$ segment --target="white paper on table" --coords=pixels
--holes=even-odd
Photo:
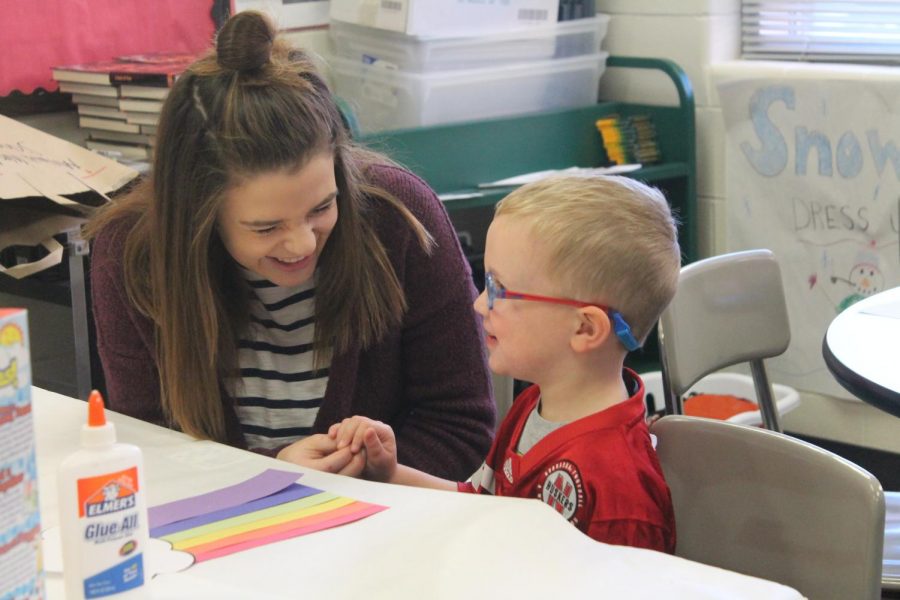
[[[173,549],[172,544],[161,539],[149,538],[148,547],[144,550],[146,575],[148,580],[158,575],[183,571],[194,564],[194,557],[190,553]],[[59,527],[55,526],[41,531],[43,560],[43,566],[46,573],[51,574],[61,574],[63,570],[61,532]]]
[[[642,165],[638,164],[627,164],[623,165],[615,165],[607,167],[588,168],[582,167],[572,167],[565,169],[555,169],[533,172],[491,182],[477,184],[479,188],[506,187],[519,186],[546,178],[554,175],[565,174],[585,176],[606,175],[613,175],[627,173],[640,169]]]

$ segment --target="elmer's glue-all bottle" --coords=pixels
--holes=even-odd
[[[63,569],[67,600],[75,600],[106,597],[125,598],[142,597],[149,577],[146,571],[146,554],[149,537],[141,450],[136,446],[116,443],[115,425],[106,421],[102,396],[93,390],[88,401],[88,421],[81,429],[81,449],[65,458],[59,468],[59,482],[60,525],[63,550]]]

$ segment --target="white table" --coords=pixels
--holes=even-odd
[[[900,319],[900,287],[895,287],[856,303],[844,310],[829,324],[822,346],[823,357],[827,366],[836,380],[846,389],[862,400],[896,417],[900,417]],[[883,588],[900,590],[900,492],[885,492],[886,516],[882,579]]]
[[[238,483],[269,468],[292,469],[304,474],[301,483],[364,501],[386,505],[391,508],[357,522],[197,564],[182,572],[155,577],[149,588],[152,598],[248,599],[325,598],[541,598],[575,598],[796,599],[802,597],[792,588],[651,551],[598,544],[564,521],[552,508],[536,500],[485,497],[373,483],[298,468],[283,462],[188,436],[110,412],[109,419],[116,423],[119,440],[139,445],[144,453],[148,498],[150,506]],[[80,426],[86,415],[85,403],[33,387],[33,395],[43,527],[58,525],[56,468],[61,459],[76,448]],[[63,598],[61,575],[47,577],[48,599]]]
[[[900,418],[900,286],[880,293],[853,304],[843,311],[830,323],[823,341],[822,353],[826,364],[838,382],[858,398]]]

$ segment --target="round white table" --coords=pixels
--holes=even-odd
[[[823,343],[822,351],[825,363],[837,381],[846,389],[862,400],[900,418],[900,287],[895,287],[853,304],[838,315],[829,325]]]

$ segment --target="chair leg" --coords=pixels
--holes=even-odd
[[[669,415],[679,415],[684,414],[683,397],[679,394],[675,394],[673,390],[668,372],[663,363],[663,368],[661,369],[662,379],[663,394],[665,402],[665,412]]]
[[[666,335],[665,328],[661,320],[657,326],[657,336],[661,367],[663,394],[665,402],[665,414],[670,415],[680,415],[684,414],[683,400],[680,394],[676,394],[673,389],[668,361]]]
[[[68,237],[67,247],[75,347],[76,375],[76,382],[79,399],[87,400],[92,388],[91,365],[91,348],[89,339],[88,304],[84,260],[89,251],[88,243],[81,238],[80,228],[67,231]]]
[[[781,433],[782,429],[780,423],[776,404],[774,398],[774,394],[762,360],[750,360],[751,373],[753,378],[759,405],[764,424],[767,429]]]

